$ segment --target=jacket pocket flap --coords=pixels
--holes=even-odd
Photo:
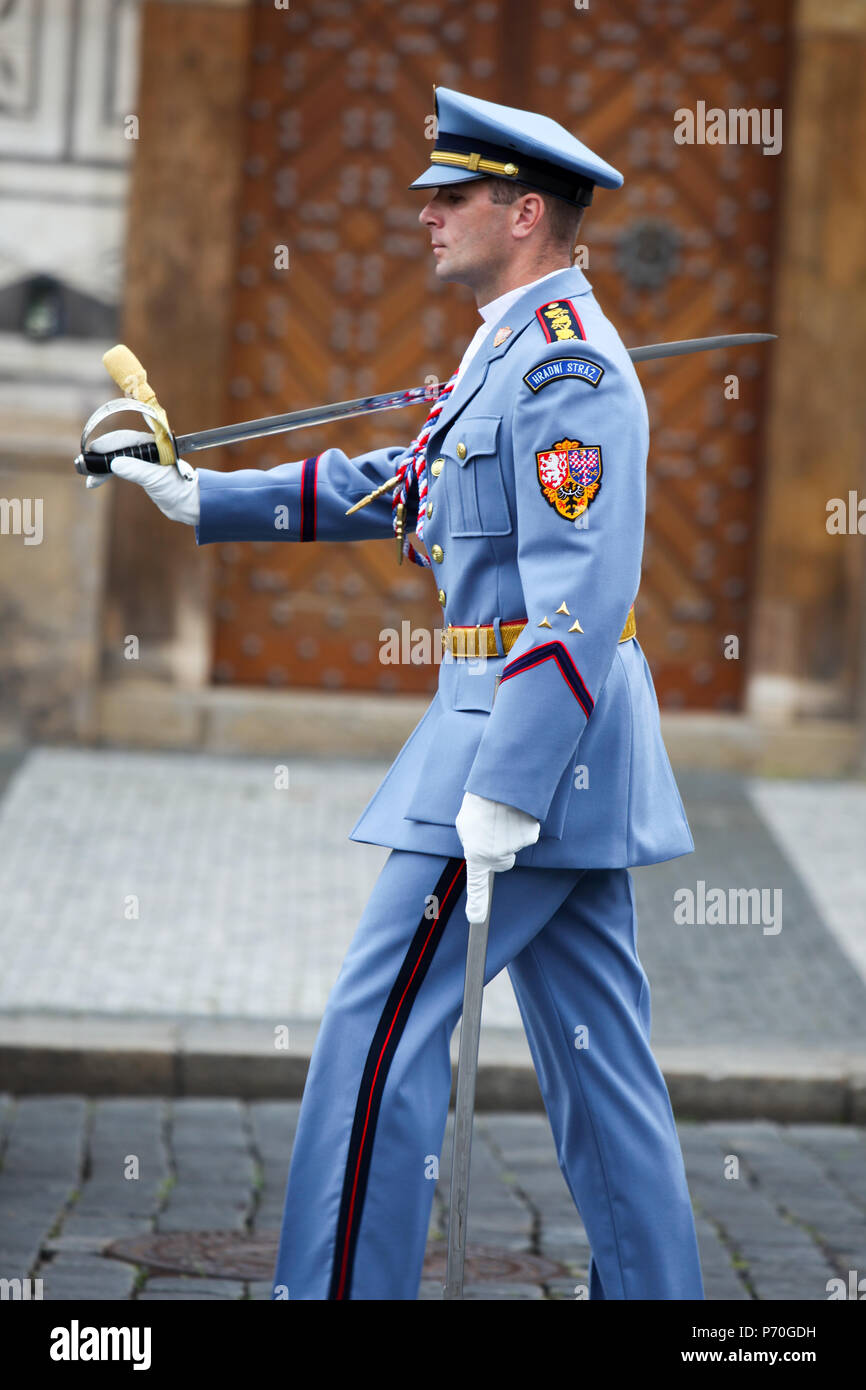
[[[445,447],[449,454],[454,456],[461,467],[465,467],[474,457],[495,453],[501,416],[476,416],[459,419],[445,441]],[[460,444],[464,445],[464,450],[457,449]]]

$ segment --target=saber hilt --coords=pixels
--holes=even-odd
[[[165,413],[156,401],[143,401],[133,397],[124,396],[110,401],[97,409],[86,422],[81,439],[81,451],[74,461],[74,467],[80,475],[103,477],[110,473],[112,460],[122,457],[133,457],[146,462],[175,467],[181,476],[191,482],[195,477],[195,471],[179,454],[179,445],[183,446],[183,437],[178,441],[167,425]],[[87,448],[98,426],[113,415],[131,413],[141,414],[156,436],[153,440],[104,452]]]
[[[87,450],[77,456],[73,463],[78,474],[88,476],[101,476],[111,473],[111,461],[120,457],[131,457],[155,464],[161,463],[158,445],[154,442],[129,446],[125,448],[107,452]]]
[[[125,345],[119,343],[103,354],[103,362],[109,374],[124,394],[100,406],[88,419],[82,432],[79,454],[74,461],[75,470],[81,475],[103,477],[111,472],[111,462],[119,457],[130,456],[167,466],[175,466],[180,474],[190,481],[195,477],[195,471],[178,456],[177,442],[169,426],[166,414],[158,400],[141,363]],[[154,437],[151,443],[105,452],[88,449],[96,429],[105,420],[117,413],[137,413],[143,417]]]

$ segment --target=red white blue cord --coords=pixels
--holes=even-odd
[[[414,478],[417,482],[418,492],[418,517],[415,529],[416,536],[422,540],[427,497],[426,448],[432,429],[442,410],[447,397],[454,388],[457,375],[456,371],[443,387],[419,434],[411,443],[396,465],[395,470],[400,479],[392,495],[392,517],[395,533],[397,532],[397,505],[402,502],[404,520],[408,512],[408,495]],[[403,551],[414,563],[424,567],[430,567],[430,559],[416,551],[408,540],[408,529],[404,524]]]

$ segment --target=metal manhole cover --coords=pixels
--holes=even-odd
[[[554,1261],[525,1252],[513,1251],[491,1246],[469,1245],[466,1251],[464,1277],[466,1284],[503,1283],[542,1284],[557,1279],[570,1278],[569,1271]],[[423,1278],[445,1283],[447,1252],[444,1248],[428,1252],[424,1262]]]
[[[154,1273],[255,1281],[269,1280],[273,1275],[280,1232],[267,1230],[252,1235],[231,1231],[204,1231],[159,1233],[118,1240],[107,1246],[103,1253],[107,1256],[142,1266]],[[468,1247],[465,1264],[465,1281],[473,1284],[514,1282],[536,1284],[569,1277],[568,1271],[554,1261],[526,1253],[479,1245]],[[446,1250],[443,1241],[443,1249],[428,1252],[424,1262],[423,1278],[445,1282]]]
[[[259,1281],[271,1279],[274,1270],[279,1236],[277,1231],[266,1230],[253,1235],[231,1231],[203,1231],[159,1233],[117,1240],[105,1249],[104,1255],[145,1267],[153,1273],[191,1275],[206,1278]]]

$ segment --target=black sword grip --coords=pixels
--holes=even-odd
[[[78,472],[84,475],[103,476],[111,471],[110,464],[113,459],[120,457],[134,457],[148,462],[159,463],[160,459],[157,444],[154,442],[134,445],[108,452],[89,450],[77,457],[75,465]]]

